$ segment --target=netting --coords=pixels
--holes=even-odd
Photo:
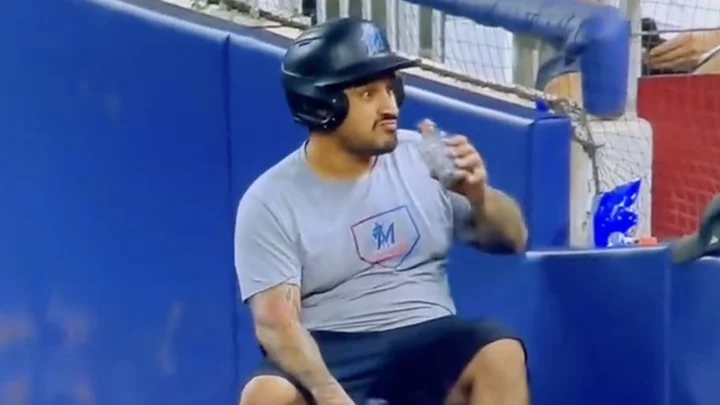
[[[680,45],[674,59],[665,64],[645,64],[639,90],[639,113],[653,125],[655,147],[652,221],[654,233],[660,237],[674,237],[687,234],[696,229],[702,210],[715,193],[720,192],[720,167],[716,158],[720,153],[720,59],[716,49],[720,44],[720,2],[713,0],[644,0],[642,10],[644,20],[642,26],[647,45],[669,41]]]
[[[432,9],[398,0],[217,0],[168,0],[176,3],[189,2],[192,7],[231,19],[250,17],[251,23],[265,22],[265,26],[302,28],[318,21],[340,16],[357,16],[371,19],[386,29],[393,46],[403,53],[424,58],[423,70],[437,74],[440,79],[450,78],[454,85],[527,105],[538,99],[544,99],[555,112],[570,117],[575,128],[572,147],[571,212],[571,244],[587,246],[590,236],[591,213],[598,194],[637,179],[642,182],[637,208],[640,219],[636,235],[679,236],[692,230],[698,214],[718,185],[701,182],[664,181],[663,195],[652,194],[654,156],[653,129],[648,120],[678,120],[699,114],[703,117],[689,123],[695,132],[708,133],[707,116],[720,110],[709,104],[699,111],[690,103],[680,112],[674,102],[673,89],[668,89],[656,103],[654,109],[641,102],[646,110],[637,117],[637,77],[644,73],[666,73],[668,69],[652,72],[642,58],[644,45],[657,35],[665,40],[688,32],[707,32],[720,25],[720,3],[715,0],[645,0],[641,3],[624,0],[585,0],[622,7],[633,23],[632,44],[632,62],[629,68],[630,83],[627,112],[620,117],[601,119],[591,115],[583,108],[579,79],[571,75],[536,89],[537,67],[555,55],[554,49],[535,38],[517,36],[501,28],[483,26],[467,19],[448,15]],[[687,170],[694,170],[699,177],[709,168],[687,163]],[[678,175],[674,164],[660,163],[668,171]],[[660,143],[661,148],[677,147],[676,143]],[[658,157],[663,158],[670,151],[663,149]],[[649,17],[657,26],[646,26]]]
[[[640,98],[645,101],[640,104],[640,111],[653,124],[656,149],[653,168],[655,180],[654,187],[653,232],[660,237],[673,237],[690,233],[698,227],[698,219],[707,204],[716,193],[720,193],[720,166],[718,162],[720,151],[720,75],[703,75],[694,77],[691,83],[685,76],[670,76],[659,79],[651,78],[640,86]]]
[[[720,143],[718,139],[719,127],[717,117],[711,117],[710,106],[718,104],[718,95],[707,92],[706,88],[701,90],[695,99],[691,100],[686,106],[693,105],[700,109],[688,109],[688,113],[678,117],[678,109],[683,108],[671,103],[662,104],[659,100],[687,100],[689,91],[684,83],[674,84],[666,83],[663,89],[650,89],[646,91],[647,97],[660,97],[655,104],[648,104],[644,109],[645,114],[652,119],[657,131],[657,140],[658,148],[656,161],[654,165],[655,176],[663,181],[658,181],[654,188],[656,195],[656,207],[653,213],[654,229],[656,234],[662,237],[671,237],[688,234],[698,227],[698,219],[709,200],[720,191],[720,169],[717,163],[717,157],[720,153]],[[720,85],[720,81],[709,81],[716,89]]]

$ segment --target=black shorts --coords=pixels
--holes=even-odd
[[[467,364],[481,348],[497,340],[507,338],[521,340],[498,324],[487,322],[471,322],[455,316],[449,316],[407,327],[379,332],[352,333],[321,331],[311,332],[319,347],[324,360],[331,373],[340,383],[356,404],[363,405],[370,398],[384,399],[392,405],[406,405],[441,404]],[[298,388],[309,405],[314,403],[307,390],[266,357],[255,375],[275,375],[284,377]]]

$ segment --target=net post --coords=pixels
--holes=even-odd
[[[342,17],[349,17],[350,15],[350,7],[349,0],[338,0],[339,2],[339,7],[340,11],[339,16]]]
[[[631,24],[631,26],[630,65],[628,71],[628,103],[627,110],[634,113],[636,110],[638,81],[642,74],[642,62],[641,58],[642,52],[641,38],[642,0],[619,0],[619,8],[624,11]]]
[[[321,0],[317,2],[317,11],[316,9],[317,22],[320,23],[325,21],[330,17],[328,9],[332,9],[332,7],[333,6],[329,7],[328,6],[329,1],[334,1],[332,0]]]
[[[396,46],[396,50],[409,54],[418,53],[419,48],[415,49],[411,39],[406,33],[415,32],[416,28],[412,26],[412,22],[408,20],[407,16],[412,15],[417,10],[418,6],[401,1],[397,1],[394,10],[394,14]]]
[[[432,9],[432,60],[440,63],[444,62],[445,54],[445,28],[446,14]]]
[[[365,19],[370,19],[372,16],[373,4],[373,0],[362,0],[361,4],[362,10],[362,18]],[[382,22],[378,22],[381,27],[384,25],[380,23]]]
[[[535,88],[536,73],[538,69],[538,60],[537,56],[538,41],[531,37],[517,35],[513,35],[513,82],[519,85],[532,88]]]
[[[383,3],[383,7],[385,7],[386,14],[385,18],[386,22],[385,28],[387,37],[390,42],[393,49],[400,50],[399,28],[399,7],[398,0],[390,0],[386,1],[382,0],[375,0]],[[375,6],[373,9],[373,13],[377,12]]]
[[[419,56],[426,59],[434,59],[435,50],[434,19],[434,13],[432,9],[425,7],[418,7],[419,12],[418,19],[419,47]]]

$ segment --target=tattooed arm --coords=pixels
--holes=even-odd
[[[482,248],[491,252],[496,251],[510,251],[516,253],[522,252],[526,247],[528,236],[528,231],[520,207],[511,197],[499,190],[487,186],[487,190],[482,204],[473,206],[476,243]]]
[[[235,264],[242,300],[248,304],[252,312],[255,332],[258,340],[268,355],[279,367],[299,381],[314,397],[317,405],[352,405],[352,401],[329,372],[322,358],[316,342],[300,322],[301,295],[299,287],[302,283],[302,264],[297,248],[296,235],[300,232],[294,226],[293,215],[282,202],[266,196],[275,196],[280,194],[272,190],[254,190],[255,185],[243,195],[238,207],[235,234]],[[272,182],[262,182],[265,186],[276,184]]]
[[[314,397],[318,405],[347,405],[353,403],[333,376],[329,372],[322,358],[316,342],[300,322],[300,292],[298,287],[290,284],[282,284],[254,296],[249,301],[253,316],[256,336],[269,356],[273,360],[285,371],[297,379]]]

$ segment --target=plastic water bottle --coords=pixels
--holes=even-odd
[[[423,139],[421,145],[421,149],[423,157],[431,172],[431,175],[439,181],[444,187],[451,187],[456,180],[456,168],[452,158],[448,152],[448,148],[444,140],[446,133],[433,126],[433,130],[423,134]]]

